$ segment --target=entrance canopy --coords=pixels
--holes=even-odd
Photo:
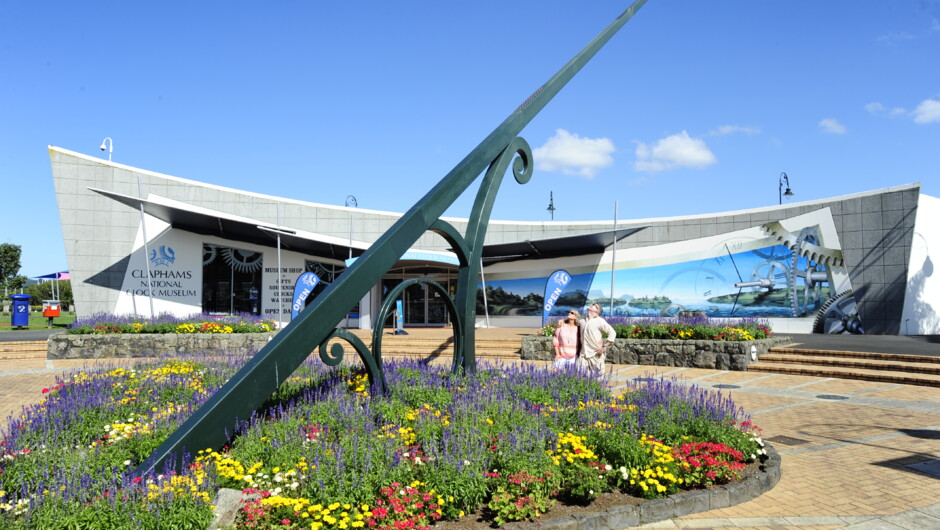
[[[482,258],[485,265],[501,262],[529,259],[543,259],[602,253],[613,244],[648,227],[640,226],[619,229],[615,231],[609,231],[538,240],[529,240],[483,246]]]
[[[65,280],[70,280],[70,276],[69,271],[63,271],[61,272],[51,273],[49,274],[35,277],[33,278],[40,279]]]
[[[345,261],[348,266],[369,247],[370,243],[276,226],[250,218],[237,216],[153,195],[145,199],[94,188],[88,188],[93,191],[137,210],[143,209],[145,213],[163,221],[177,229],[275,248],[278,235],[281,248],[300,253]],[[526,259],[543,259],[601,253],[616,242],[648,227],[636,226],[616,230],[545,239],[485,245],[481,254],[484,265]],[[398,265],[424,265],[429,267],[454,268],[460,266],[456,256],[451,252],[412,250],[403,255]]]
[[[215,236],[230,240],[246,242],[269,247],[276,247],[279,234],[282,249],[310,255],[341,260],[348,258],[351,252],[354,256],[361,255],[370,244],[342,238],[276,226],[250,218],[237,216],[188,204],[157,196],[148,200],[94,188],[88,189],[138,210],[142,207],[145,213],[163,221],[175,228],[203,235]]]

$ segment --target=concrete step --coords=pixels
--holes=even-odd
[[[773,348],[755,363],[747,367],[749,371],[758,372],[860,380],[925,386],[940,387],[940,359],[933,357],[896,354],[798,349],[794,348]]]
[[[762,361],[748,366],[748,371],[754,372],[834,378],[839,379],[850,379],[889,383],[935,387],[940,387],[940,376],[925,374],[879,370],[847,369],[828,368],[820,366],[809,366],[766,362]]]
[[[46,358],[48,349],[47,341],[15,341],[13,342],[0,342],[0,359],[19,359]]]
[[[772,347],[768,353],[774,354],[811,356],[832,357],[866,359],[875,359],[906,362],[930,364],[940,364],[940,357],[936,356],[880,353],[827,350],[823,350],[799,348],[777,347]]]
[[[855,357],[814,355],[808,356],[771,352],[759,358],[761,362],[795,364],[803,366],[807,365],[837,368],[857,368],[869,370],[873,370],[940,375],[940,364],[932,363],[905,361],[878,358],[874,357]]]

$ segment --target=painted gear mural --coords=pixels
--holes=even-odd
[[[819,253],[811,251],[810,247],[821,248],[816,245],[818,239],[815,228],[809,227],[801,230],[797,237],[794,252],[792,253],[790,273],[788,279],[790,305],[794,316],[802,316],[822,305],[822,284],[833,284],[827,271],[828,267],[823,263],[817,262],[815,258]],[[805,258],[806,268],[801,270],[799,264],[801,257]],[[797,280],[803,279],[802,284]]]
[[[832,334],[864,334],[864,331],[853,291],[850,289],[828,299],[818,311],[813,324],[813,333]]]
[[[820,240],[815,227],[807,227],[794,234],[775,221],[761,226],[768,235],[776,237],[777,241],[791,250],[790,265],[786,280],[788,289],[790,306],[794,317],[802,316],[821,306],[823,297],[822,284],[833,285],[832,266],[845,266],[841,250],[827,248],[819,245]],[[805,268],[800,267],[800,258],[805,258]]]

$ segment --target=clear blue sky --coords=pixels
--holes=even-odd
[[[628,2],[599,1],[351,2],[297,1],[253,2],[31,2],[0,0],[0,178],[5,192],[0,239],[23,246],[21,275],[34,276],[67,269],[46,145],[100,156],[103,137],[112,137],[116,162],[190,179],[291,198],[341,205],[351,193],[363,208],[402,212],[414,203],[515,108],[622,11]],[[855,1],[651,0],[522,133],[536,152],[537,170],[527,186],[505,179],[492,219],[548,220],[549,191],[554,192],[555,221],[611,219],[618,200],[620,219],[707,213],[777,204],[779,173],[787,172],[796,200],[810,200],[916,182],[927,195],[940,196],[940,1]],[[467,216],[472,199],[464,196],[447,215]]]

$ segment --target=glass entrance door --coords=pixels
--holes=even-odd
[[[406,288],[401,294],[404,316],[404,325],[409,326],[443,326],[449,322],[449,314],[442,294],[424,284],[413,284]],[[385,293],[402,281],[397,279],[384,279],[383,284],[383,290]],[[394,322],[392,318],[386,320],[386,326],[393,326]],[[443,283],[436,279],[439,283]]]

